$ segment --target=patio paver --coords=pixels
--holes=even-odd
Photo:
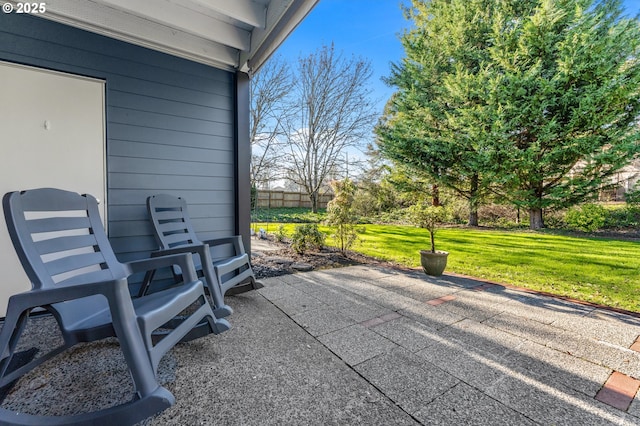
[[[355,370],[359,373],[395,403],[409,413],[415,413],[423,407],[425,401],[431,401],[447,391],[460,382],[460,380],[414,354],[403,349],[399,348],[368,360],[356,366]]]
[[[613,372],[602,388],[595,397],[596,399],[621,410],[626,411],[633,400],[640,386],[640,380],[637,380],[618,372]]]
[[[424,424],[457,425],[477,425],[528,426],[537,424],[526,416],[506,406],[473,387],[461,382],[456,385],[414,414],[415,418]]]
[[[176,405],[144,423],[150,425],[213,424],[230,425],[354,425],[483,424],[494,425],[601,424],[640,425],[640,404],[636,385],[640,383],[640,320],[636,317],[456,276],[431,278],[414,271],[405,272],[377,267],[358,266],[339,269],[308,272],[262,280],[264,289],[226,298],[235,311],[229,319],[234,327],[227,332],[179,345],[164,358],[159,371],[161,379],[176,397]],[[43,386],[20,382],[12,391],[13,401],[45,401],[63,406],[66,395],[45,379]],[[94,360],[110,354],[103,347],[88,345],[82,350],[63,355],[59,363],[39,367],[39,376],[58,380],[57,369],[71,375],[79,357]],[[84,388],[82,398],[95,404],[92,394],[108,395],[111,403],[131,395],[117,386],[128,378],[114,366],[114,376]],[[38,326],[27,329],[31,340],[46,343],[50,337],[38,333]],[[427,303],[431,295],[446,299],[435,307]],[[625,395],[624,405],[610,398],[613,391]]]

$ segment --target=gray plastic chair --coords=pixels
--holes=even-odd
[[[165,194],[153,195],[147,199],[147,205],[155,236],[161,250],[153,255],[163,255],[179,253],[193,253],[195,266],[199,276],[204,278],[214,303],[214,313],[219,317],[224,317],[232,313],[232,309],[223,302],[225,293],[235,294],[262,287],[256,280],[240,236],[234,236],[203,241],[199,240],[192,225],[186,202],[183,198]],[[220,258],[213,257],[211,248],[221,248],[226,244],[232,251]],[[174,267],[174,273],[179,279],[180,273],[179,269]],[[141,295],[146,291],[148,287],[142,286]]]
[[[79,342],[89,342],[112,336],[117,336],[132,377],[137,396],[130,402],[98,411],[67,416],[36,416],[0,408],[0,425],[18,425],[89,424],[93,425],[134,424],[173,405],[175,399],[169,391],[157,384],[156,371],[161,357],[182,339],[193,337],[194,330],[202,329],[196,335],[210,332],[217,333],[230,327],[226,320],[216,318],[205,296],[203,284],[198,279],[190,255],[175,255],[122,263],[117,260],[105,233],[94,197],[55,189],[37,189],[7,193],[2,200],[9,234],[23,267],[32,284],[32,290],[10,297],[6,317],[0,335],[0,386],[6,386],[29,371]],[[7,371],[30,312],[38,306],[50,311],[56,319],[65,344],[13,371]],[[132,273],[179,265],[185,279],[184,284],[139,298],[131,298],[127,279]],[[192,314],[184,316],[186,307]]]

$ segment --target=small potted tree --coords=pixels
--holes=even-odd
[[[422,228],[426,228],[430,234],[431,250],[420,250],[421,264],[425,273],[432,276],[441,276],[446,266],[447,262],[448,252],[435,250],[435,235],[438,225],[448,219],[449,215],[448,210],[441,206],[428,205],[425,203],[419,203],[412,206],[408,209],[409,217],[412,223]]]

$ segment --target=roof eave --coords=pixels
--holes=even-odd
[[[251,74],[259,69],[262,65],[313,8],[319,0],[272,0],[262,5],[252,0],[235,0],[228,11],[218,2],[215,7],[204,8],[212,3],[203,0],[168,0],[165,5],[159,5],[156,0],[139,0],[132,2],[121,0],[48,0],[46,12],[41,17],[110,37],[225,70],[240,70]],[[172,10],[157,11],[161,6]]]

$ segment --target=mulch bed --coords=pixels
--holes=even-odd
[[[370,264],[395,268],[406,269],[394,264],[386,262],[351,251],[342,252],[334,248],[326,247],[318,251],[299,254],[290,248],[289,244],[285,243],[279,243],[269,238],[269,244],[276,246],[277,250],[262,251],[258,250],[254,250],[252,254],[252,267],[257,279],[280,276],[310,269],[317,270],[365,264]]]

